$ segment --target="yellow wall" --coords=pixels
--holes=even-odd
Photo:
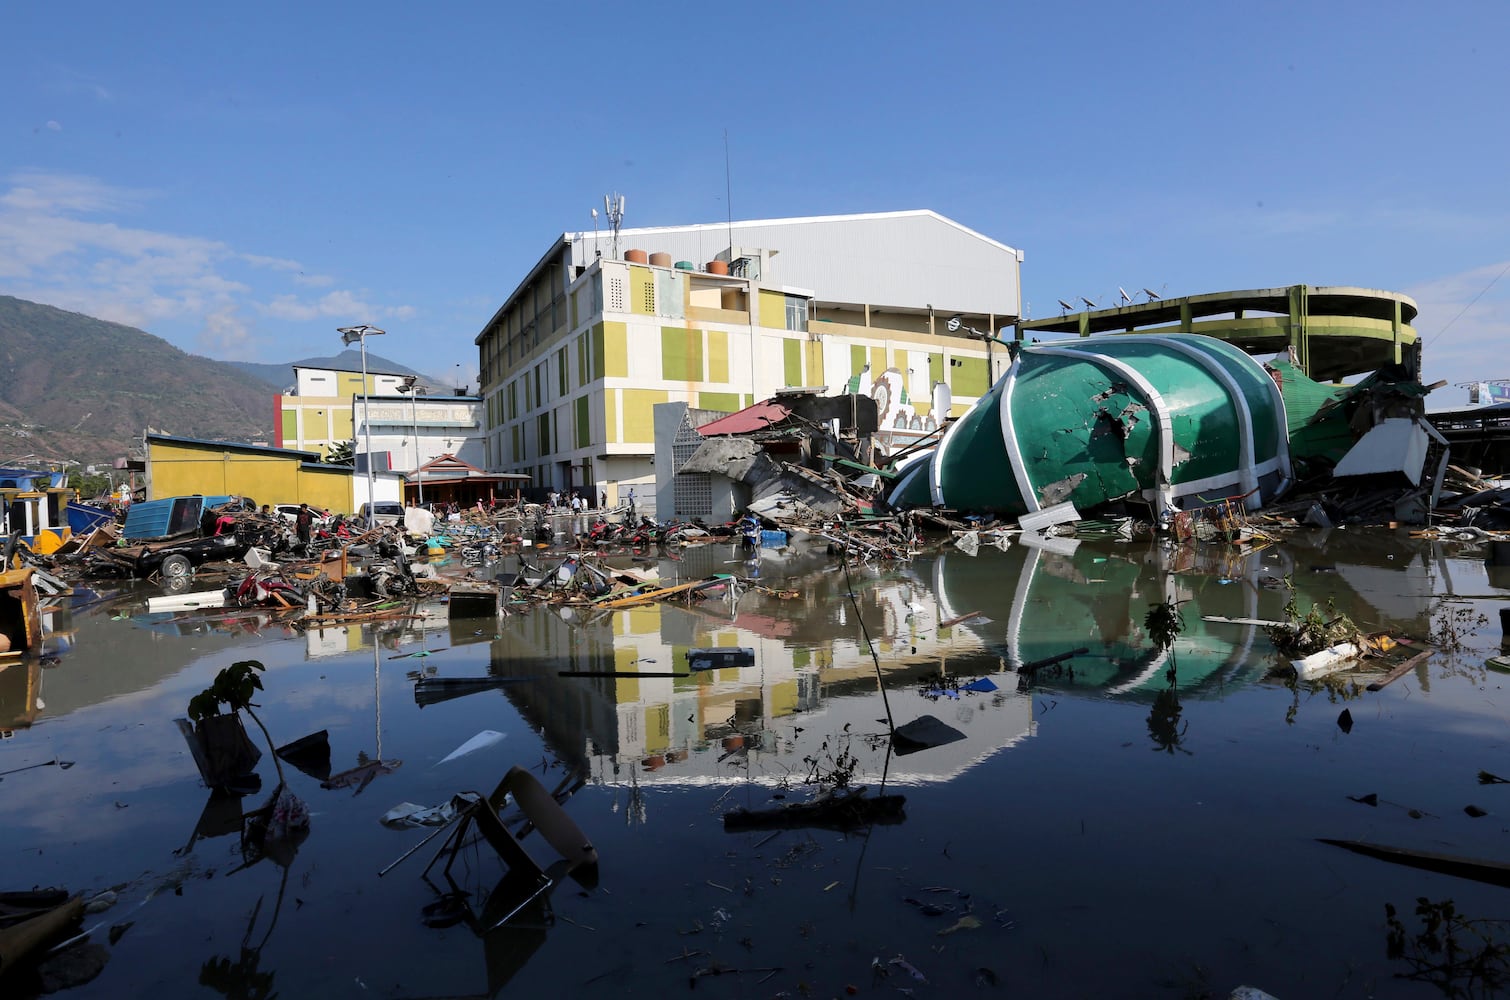
[[[295,503],[304,502],[346,513],[351,512],[351,473],[345,469],[305,468],[302,456],[271,449],[228,449],[215,444],[151,440],[148,453],[151,499],[194,494],[230,494],[250,497],[259,504]]]
[[[622,391],[623,401],[623,431],[622,442],[628,443],[654,444],[653,406],[659,403],[669,402],[669,397],[666,391],[652,390],[626,389]]]
[[[783,351],[783,374],[784,384],[789,387],[804,385],[802,371],[802,347],[801,342],[794,339],[783,338],[781,342]]]
[[[709,330],[707,334],[707,350],[708,370],[707,381],[717,383],[727,383],[729,379],[728,334],[721,330]]]
[[[627,378],[628,372],[627,324],[620,322],[604,322],[603,327],[603,367],[600,376]]]
[[[629,266],[631,290],[631,301],[630,305],[632,313],[653,315],[655,310],[648,307],[654,304],[655,285],[654,272],[647,266]]]
[[[730,413],[737,411],[741,408],[740,395],[736,393],[727,393],[702,391],[698,393],[697,402],[699,408],[716,411]]]
[[[665,380],[692,382],[704,380],[703,334],[701,330],[670,326],[663,326],[660,331],[662,376]]]
[[[786,329],[786,296],[783,292],[760,289],[759,294],[759,326],[771,329]]]
[[[806,345],[807,355],[806,379],[803,385],[814,386],[825,385],[823,353],[822,344],[817,341],[808,341]]]

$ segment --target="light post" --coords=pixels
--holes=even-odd
[[[421,459],[417,428],[417,397],[418,393],[417,376],[410,376],[404,378],[403,382],[399,387],[399,391],[410,395],[412,408],[412,430],[414,437],[415,459],[415,480],[417,488],[417,504],[423,507],[423,485],[420,471]]]
[[[992,347],[993,343],[1000,342],[996,336],[989,331],[982,331],[967,325],[963,325],[961,315],[955,315],[948,320],[946,326],[947,330],[952,333],[957,332],[962,329],[967,333],[984,341],[986,346],[988,369],[988,389],[995,383],[996,377]]]
[[[363,383],[363,418],[368,488],[367,518],[369,527],[374,523],[373,519],[375,514],[374,477],[372,462],[370,422],[370,394],[368,382],[366,352],[366,337],[373,335],[382,335],[387,331],[364,324],[356,326],[338,328],[344,344],[348,346],[354,342],[360,342]]]

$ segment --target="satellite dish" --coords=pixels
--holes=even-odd
[[[1071,309],[1075,308],[1068,302],[1062,299],[1059,299],[1058,302],[1065,311],[1073,310]]]
[[[1150,301],[1155,300],[1159,300],[1162,296],[1145,287],[1142,290],[1148,297]]]
[[[1096,303],[1089,299],[1081,295],[1081,300],[1088,308],[1093,309],[1096,307]]]
[[[1132,299],[1121,286],[1118,286],[1118,291],[1123,302],[1127,303],[1131,303]]]

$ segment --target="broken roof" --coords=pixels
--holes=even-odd
[[[744,409],[712,421],[697,428],[698,432],[705,437],[730,434],[744,434],[766,429],[785,420],[791,411],[783,405],[769,401],[762,401]]]

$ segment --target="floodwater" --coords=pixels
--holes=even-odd
[[[1485,995],[1494,992],[1422,945],[1416,899],[1455,904],[1459,944],[1495,948],[1484,967],[1505,976],[1510,937],[1502,888],[1364,857],[1318,841],[1340,837],[1504,863],[1510,784],[1480,784],[1479,771],[1508,775],[1506,676],[1490,670],[1509,584],[1473,545],[1339,529],[1252,551],[1105,541],[944,552],[901,565],[845,569],[822,552],[744,560],[732,545],[705,546],[659,562],[664,580],[730,571],[760,584],[737,597],[593,613],[545,607],[487,622],[413,618],[306,634],[245,612],[145,615],[145,592],[89,595],[53,615],[48,661],[1,671],[0,889],[58,885],[89,895],[115,889],[115,906],[85,921],[108,962],[70,997],[376,997],[697,995],[714,997],[981,996],[1223,997],[1243,983],[1284,998]],[[531,768],[598,848],[597,886],[566,880],[515,924],[482,935],[466,923],[427,927],[422,911],[441,897],[421,876],[444,834],[379,876],[430,832],[378,822],[396,804],[444,805],[458,791],[490,792],[512,765]],[[264,744],[262,793],[226,803],[207,791],[174,721],[221,667],[248,658],[266,665],[258,713],[277,745],[326,729],[334,773],[363,768],[330,788],[285,763],[289,785],[310,806],[311,831],[292,853],[244,854],[237,823],[277,782]],[[1285,675],[1263,628],[1206,618],[1280,619],[1289,580],[1301,612],[1330,600],[1367,630],[1461,641],[1376,693],[1355,675],[1302,684]],[[844,833],[820,828],[725,832],[723,814],[807,799],[817,774],[905,796],[905,819]],[[450,872],[480,922],[497,913],[502,862],[484,842],[457,850]],[[661,678],[563,677],[562,672],[686,672],[689,647],[750,647],[753,665]],[[905,755],[888,754],[887,716],[900,725],[931,715],[963,738]],[[1186,626],[1169,656],[1155,652],[1142,624],[1150,604],[1178,600]],[[418,704],[415,678],[506,677],[492,690]],[[1386,904],[1397,909],[1406,936],[1398,956],[1387,948]],[[1085,652],[1022,677],[1012,669],[1082,647]],[[502,738],[447,762],[452,751],[485,730]],[[553,858],[537,834],[520,841],[544,864]]]

